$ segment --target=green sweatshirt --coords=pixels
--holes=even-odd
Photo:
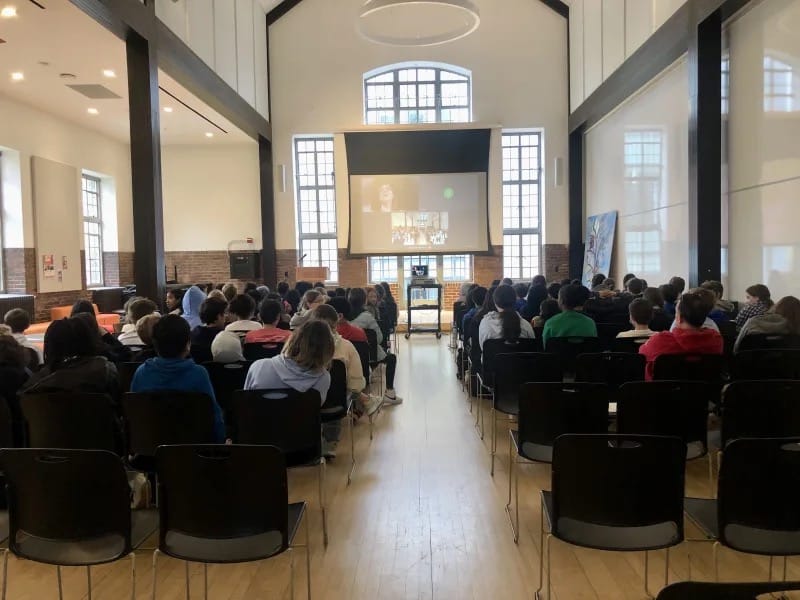
[[[565,311],[549,319],[545,324],[542,337],[545,349],[549,338],[562,337],[597,337],[597,330],[595,322],[589,317],[579,312],[571,310],[565,310]]]

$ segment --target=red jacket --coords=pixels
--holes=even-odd
[[[646,357],[646,366],[645,379],[649,381],[653,380],[654,364],[658,356],[669,354],[723,354],[723,339],[717,331],[705,328],[699,329],[684,329],[676,328],[673,332],[667,331],[659,332],[650,337],[640,348],[638,352]]]
[[[337,325],[337,332],[345,339],[351,342],[367,342],[366,334],[362,328],[352,325],[347,322],[339,322]]]

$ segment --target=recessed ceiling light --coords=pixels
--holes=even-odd
[[[168,106],[163,108],[164,112],[168,113],[172,113],[173,112],[173,108]]]
[[[24,76],[23,72],[13,72],[12,71],[11,76],[12,81],[20,81],[24,80]]]
[[[110,69],[104,69],[102,72],[103,76],[107,78],[115,78],[116,74],[114,70]]]
[[[91,107],[87,109],[88,114],[93,115],[97,115],[99,114],[99,110],[97,108]]]
[[[210,132],[206,132],[205,135],[208,138],[213,138],[214,136],[214,134]]]
[[[12,6],[4,6],[0,11],[0,17],[5,18],[12,18],[17,16],[17,12],[16,7]]]

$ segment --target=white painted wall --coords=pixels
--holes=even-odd
[[[771,0],[757,4],[729,25],[730,81],[728,127],[728,194],[723,197],[723,208],[729,214],[728,243],[728,287],[731,298],[744,299],[744,289],[756,283],[767,284],[775,300],[788,294],[800,297],[800,207],[800,78],[800,38],[797,33],[800,22],[800,0]],[[765,89],[764,56],[774,57],[793,69],[792,107],[790,111],[775,111]]]
[[[116,201],[116,228],[106,231],[105,250],[133,251],[133,239],[131,183],[129,147],[125,144],[0,95],[0,150],[3,154],[4,247],[34,247],[35,240],[30,162],[33,155],[74,167],[79,171],[87,170],[106,178],[113,178]]]
[[[253,237],[255,248],[261,248],[261,226],[258,145],[254,142],[249,144],[209,146],[174,145],[162,147],[162,183],[165,241],[165,251],[216,250],[226,249],[229,241]]]
[[[159,19],[177,35],[209,66],[263,116],[268,119],[268,86],[265,12],[259,0],[156,0],[156,13]]]
[[[624,273],[632,272],[657,286],[676,274],[687,279],[689,266],[688,213],[688,72],[685,57],[587,132],[585,137],[586,177],[585,188],[586,216],[617,210],[618,215],[611,273],[620,284]],[[630,177],[638,175],[625,170],[625,143],[643,131],[653,132],[660,141],[660,151],[653,162],[658,169],[655,183],[649,194],[645,186]],[[653,252],[657,258],[653,267],[643,269],[636,259],[646,252]]]
[[[567,156],[567,28],[565,20],[543,4],[526,0],[480,1],[481,25],[475,33],[457,42],[426,48],[400,48],[371,44],[358,35],[354,22],[361,0],[305,0],[270,28],[270,48],[273,124],[273,154],[276,165],[286,166],[287,187],[284,193],[276,183],[276,240],[278,249],[296,248],[292,136],[302,134],[327,134],[363,126],[363,74],[378,67],[406,61],[432,61],[453,64],[473,71],[473,117],[476,123],[511,128],[544,128],[545,243],[568,243],[568,212],[567,185],[554,186],[554,158]],[[496,148],[492,150],[498,178],[490,179],[490,224],[492,244],[502,244],[501,229],[502,203]],[[338,246],[347,246],[347,178],[340,175],[337,179]],[[338,175],[347,173],[343,145],[336,142],[335,168]]]
[[[571,90],[570,107],[573,111],[630,56],[662,25],[684,4],[685,0],[570,0],[570,76]]]

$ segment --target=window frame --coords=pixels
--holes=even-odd
[[[87,288],[102,287],[105,283],[105,274],[103,260],[103,216],[102,205],[102,179],[98,176],[83,172],[81,178],[82,223],[83,227],[85,284]],[[91,244],[89,242],[92,237],[97,237],[99,254],[98,263],[99,281],[93,281],[91,264],[93,260],[90,255]],[[87,204],[86,197],[87,193],[96,195],[97,217],[89,216],[86,210]],[[87,224],[96,224],[98,228],[98,234],[87,233]],[[86,184],[89,180],[96,184],[96,192],[87,189]]]
[[[5,212],[3,192],[3,187],[0,183],[0,289],[0,293],[5,293],[7,287],[4,267],[5,263],[4,220],[4,216]],[[3,168],[3,152],[0,151],[0,182],[2,182]]]

